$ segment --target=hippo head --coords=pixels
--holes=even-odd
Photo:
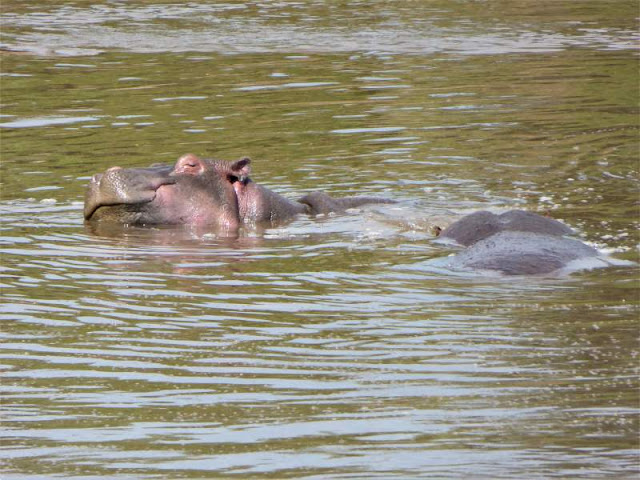
[[[232,163],[218,160],[203,160],[192,154],[188,154],[179,158],[175,166],[155,165],[148,168],[125,169],[118,167],[109,168],[105,173],[94,175],[86,191],[84,214],[86,221],[109,221],[123,224],[138,225],[179,224],[209,225],[225,229],[237,229],[241,222],[234,183],[247,181],[250,169],[248,157]]]

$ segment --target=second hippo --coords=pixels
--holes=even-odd
[[[448,266],[454,269],[496,271],[506,275],[518,275],[547,274],[566,267],[570,262],[599,255],[597,250],[576,239],[568,237],[574,234],[573,230],[559,221],[530,212],[513,210],[499,215],[486,211],[476,212],[465,217],[452,224],[441,233],[439,238],[467,248],[447,259]]]

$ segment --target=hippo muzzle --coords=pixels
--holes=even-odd
[[[156,196],[156,191],[162,186],[176,183],[176,179],[169,175],[172,168],[164,165],[155,167],[124,169],[120,167],[109,168],[105,173],[93,175],[85,196],[84,216],[85,220],[92,220],[95,214],[103,207],[144,204],[153,201]]]

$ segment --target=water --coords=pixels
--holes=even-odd
[[[635,2],[454,3],[448,2],[230,2],[226,3],[16,2],[3,2],[2,145],[2,250],[3,478],[546,478],[634,478],[638,472],[638,268],[625,266],[540,278],[509,278],[453,274],[432,265],[452,250],[431,242],[433,229],[473,210],[521,208],[548,213],[576,228],[587,242],[621,260],[638,260],[638,117]],[[175,160],[186,152],[229,159],[252,156],[255,180],[291,198],[319,189],[336,195],[375,194],[397,199],[399,204],[374,206],[336,217],[305,218],[265,231],[247,229],[237,238],[219,238],[212,232],[190,228],[116,229],[83,225],[82,199],[89,176],[113,165],[136,167]]]

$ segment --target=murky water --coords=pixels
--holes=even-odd
[[[432,229],[473,210],[521,208],[549,213],[579,230],[585,240],[620,260],[639,260],[638,83],[634,2],[383,2],[189,2],[4,2],[2,12],[5,49],[31,53],[2,55],[2,250],[3,478],[632,478],[638,474],[638,268],[618,267],[536,279],[456,275],[434,268],[429,261],[450,252],[432,241]],[[305,219],[264,231],[244,231],[236,240],[189,228],[107,229],[82,224],[82,197],[89,176],[112,165],[137,166],[173,161],[185,152],[228,159],[252,156],[255,180],[293,198],[318,188],[333,194],[380,194],[400,201],[331,218]]]

